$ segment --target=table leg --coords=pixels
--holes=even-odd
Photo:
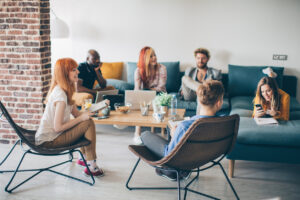
[[[151,127],[151,132],[154,133],[154,131],[155,127]]]
[[[164,138],[165,132],[165,128],[161,128],[161,134]]]

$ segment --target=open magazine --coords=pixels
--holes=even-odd
[[[191,118],[189,117],[184,117],[184,119],[182,120],[172,121],[174,120],[169,120],[168,123],[169,127],[172,128],[175,126],[176,126],[183,121],[188,120]]]
[[[89,111],[94,112],[95,112],[106,107],[107,105],[104,99],[103,101],[101,101],[97,103],[92,104],[90,108],[89,107]]]
[[[278,123],[278,121],[276,119],[272,118],[254,118],[255,121],[257,125],[277,125]]]

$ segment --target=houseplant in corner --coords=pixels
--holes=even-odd
[[[165,116],[168,116],[168,108],[170,105],[172,96],[166,93],[162,92],[158,94],[155,98],[155,103],[160,106],[160,111],[165,113]]]

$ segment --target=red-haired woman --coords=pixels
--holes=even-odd
[[[83,112],[79,112],[72,98],[75,91],[75,85],[78,80],[78,76],[79,72],[77,68],[78,64],[72,58],[62,58],[57,61],[55,65],[54,74],[52,78],[51,86],[46,100],[47,104],[38,130],[36,136],[36,144],[46,147],[60,147],[69,145],[80,139],[83,136],[91,142],[91,144],[80,149],[86,159],[93,176],[103,176],[104,174],[103,170],[98,167],[96,163],[96,138],[95,125],[93,121],[90,117],[94,113],[87,111]],[[82,159],[78,159],[77,164],[85,166]],[[83,173],[90,175],[86,167]],[[70,119],[70,113],[76,118]]]
[[[166,85],[167,73],[166,68],[164,65],[157,63],[157,58],[154,50],[150,47],[145,46],[140,52],[139,59],[137,66],[139,66],[138,67],[135,72],[134,76],[135,84],[135,90],[141,90],[145,89],[154,90],[158,92],[166,92]]]
[[[142,89],[154,90],[158,92],[166,92],[167,71],[165,66],[157,62],[157,58],[154,50],[150,47],[146,46],[147,47],[142,48],[140,52],[138,64],[137,65],[138,67],[135,72],[134,77],[135,90],[144,90]],[[134,142],[137,144],[141,143],[140,137],[141,129],[140,127],[136,127]]]

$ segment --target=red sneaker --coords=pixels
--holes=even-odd
[[[86,166],[83,160],[82,159],[78,159],[76,163],[79,165],[84,166]]]
[[[104,176],[104,171],[102,169],[98,168],[97,170],[93,172],[92,170],[91,172],[94,177],[95,176],[100,177]],[[84,170],[84,173],[89,176],[90,176],[90,174],[87,168],[87,166]]]

